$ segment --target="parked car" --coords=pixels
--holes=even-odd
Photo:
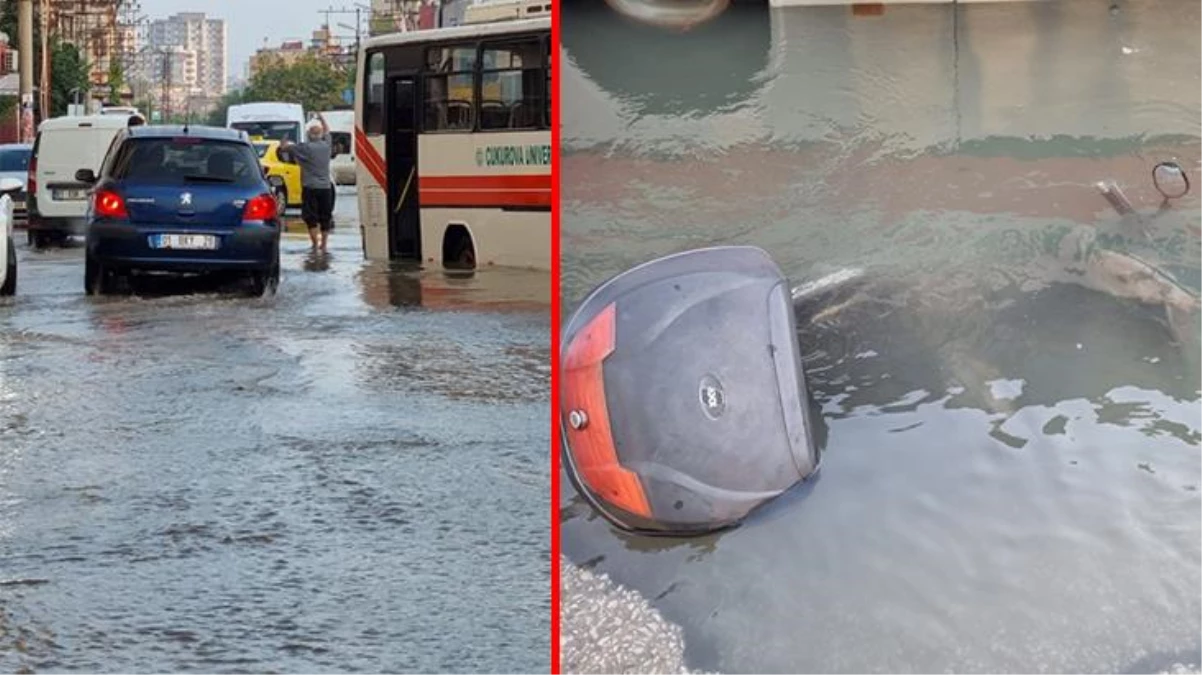
[[[22,224],[27,220],[26,185],[28,178],[28,168],[32,153],[33,144],[0,144],[0,178],[15,178],[21,182],[21,188],[10,195],[13,201],[14,213],[13,217],[16,224]]]
[[[246,133],[224,127],[136,126],[119,131],[98,175],[90,169],[80,169],[74,178],[90,187],[85,256],[85,290],[90,296],[114,291],[123,277],[133,273],[186,273],[234,272],[248,276],[253,296],[275,291],[278,285],[281,224],[275,200]]]
[[[12,195],[24,190],[24,180],[8,176],[0,177],[0,234],[0,260],[5,261],[0,267],[0,296],[11,296],[15,294],[17,285],[17,260],[13,236],[14,216],[14,207]]]
[[[255,140],[253,144],[277,201],[278,212],[282,215],[289,206],[299,208],[302,204],[302,189],[300,166],[280,154],[280,141],[268,140]]]
[[[85,168],[96,172],[119,131],[144,121],[139,115],[109,115],[70,116],[47,119],[40,124],[33,146],[28,173],[28,229],[30,243],[39,247],[63,241],[72,234],[83,234],[90,187],[75,180],[76,171]]]

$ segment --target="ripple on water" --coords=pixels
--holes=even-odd
[[[300,252],[285,244],[285,287],[276,299],[254,300],[206,294],[91,301],[78,292],[80,249],[38,256],[21,249],[24,297],[0,314],[0,579],[42,583],[0,587],[0,671],[332,672],[546,670],[549,565],[545,534],[546,372],[535,365],[547,352],[546,312],[400,311],[363,302],[358,280],[357,232],[344,233],[328,272],[305,272]],[[438,369],[432,379],[399,379],[388,373],[394,359],[413,367],[420,363],[389,349],[419,339],[454,347],[431,355]],[[484,392],[490,368],[510,379],[498,394],[454,398],[456,358],[469,385]]]

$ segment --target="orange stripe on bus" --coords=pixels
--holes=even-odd
[[[359,161],[381,187],[386,187],[386,173],[372,158],[370,154],[366,151],[363,142],[356,143],[356,151]]]
[[[472,175],[450,176],[424,176],[420,178],[420,186],[423,190],[430,189],[470,190],[479,189],[532,189],[551,190],[551,178],[549,174],[528,175]]]
[[[551,207],[551,195],[550,191],[528,190],[480,190],[462,191],[421,189],[419,196],[421,207],[458,206],[528,206]]]
[[[360,163],[364,166],[381,187],[385,186],[386,172],[382,165],[373,160],[369,153],[363,152],[360,145],[356,150]]]
[[[362,130],[358,127],[355,128],[356,155],[376,180],[381,187],[387,187],[386,176],[386,165],[383,159]]]

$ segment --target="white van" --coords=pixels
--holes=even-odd
[[[70,116],[47,119],[39,125],[29,163],[27,197],[29,242],[40,247],[55,241],[62,242],[70,235],[84,233],[90,186],[75,180],[76,171],[84,168],[99,172],[103,160],[119,130],[131,125],[145,123],[141,115],[106,115]]]
[[[227,113],[227,127],[244,131],[252,138],[258,137],[267,140],[289,140],[293,142],[303,142],[303,132],[306,121],[303,108],[300,104],[276,102],[259,102],[229,106]]]
[[[336,110],[321,113],[329,126],[334,155],[331,162],[331,179],[338,185],[354,185],[356,181],[356,157],[353,140],[354,124],[354,110]]]
[[[100,109],[99,114],[104,115],[141,115],[140,111],[137,108],[128,106],[105,106]]]

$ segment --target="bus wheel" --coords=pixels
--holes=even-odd
[[[476,268],[476,255],[473,241],[465,226],[459,225],[449,226],[444,236],[443,249],[443,266],[450,269],[470,270]]]
[[[461,246],[459,251],[456,255],[453,263],[457,266],[467,269],[475,268],[476,265],[474,249],[470,241],[464,241]]]

